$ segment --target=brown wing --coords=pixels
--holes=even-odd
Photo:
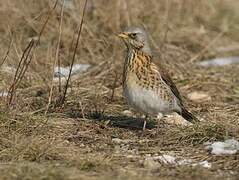
[[[180,94],[176,86],[167,72],[163,70],[162,66],[160,66],[162,65],[158,66],[158,70],[161,76],[161,77],[165,83],[169,86],[173,94],[177,97],[181,104],[182,106],[182,99]]]
[[[182,109],[182,112],[180,113],[184,118],[190,122],[194,122],[199,121],[197,118],[184,107],[181,96],[176,86],[169,75],[168,74],[168,73],[162,70],[163,69],[159,67],[159,71],[161,75],[161,77],[163,80],[170,88],[173,93],[178,99]]]
[[[176,112],[179,113],[184,118],[190,122],[194,122],[199,121],[197,118],[184,107],[181,96],[176,86],[168,74],[168,73],[163,70],[162,66],[158,66],[158,68],[154,65],[153,64],[153,69],[154,69],[160,73],[162,79],[170,88],[170,89],[175,96],[176,96],[179,101],[181,108],[181,112]]]

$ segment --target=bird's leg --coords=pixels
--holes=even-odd
[[[159,131],[159,123],[163,116],[163,114],[162,113],[158,113],[157,118],[157,135]]]
[[[145,131],[148,117],[148,115],[145,115],[145,117],[143,127],[143,131]]]

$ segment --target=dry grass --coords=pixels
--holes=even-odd
[[[7,106],[7,99],[1,97],[0,108],[0,179],[111,179],[116,177],[120,179],[136,179],[140,178],[149,179],[237,179],[239,170],[239,154],[228,156],[212,156],[204,148],[203,142],[221,140],[233,137],[239,140],[239,96],[238,65],[221,67],[205,68],[199,68],[195,63],[207,58],[222,56],[238,55],[238,49],[227,51],[219,51],[221,47],[238,46],[239,37],[238,33],[239,3],[235,0],[196,1],[162,0],[143,1],[137,0],[125,0],[110,2],[103,0],[88,0],[83,28],[80,41],[80,45],[75,54],[75,63],[85,63],[93,65],[90,70],[79,76],[73,76],[70,82],[65,104],[59,107],[58,101],[60,96],[58,81],[54,84],[52,91],[52,101],[49,107],[49,113],[45,115],[52,83],[52,69],[55,60],[64,66],[70,66],[74,52],[75,41],[81,18],[84,1],[75,0],[72,8],[65,6],[63,16],[60,3],[52,13],[41,37],[40,43],[36,49],[27,70],[19,83],[12,101],[11,106]],[[153,120],[148,123],[148,132],[142,136],[141,129],[143,122],[136,118],[125,116],[122,111],[129,109],[122,95],[121,80],[121,75],[123,63],[123,46],[115,34],[128,25],[143,25],[151,34],[152,43],[156,55],[160,57],[161,61],[169,71],[184,97],[189,93],[195,91],[206,91],[213,99],[208,102],[197,103],[187,100],[187,106],[198,116],[207,121],[186,128],[161,123],[158,135]],[[46,21],[54,2],[45,0],[37,2],[32,0],[16,0],[6,1],[0,0],[0,41],[0,52],[2,56],[0,63],[0,91],[7,91],[14,81],[14,70],[6,71],[6,67],[17,68],[23,52],[32,38],[36,39]],[[171,153],[179,157],[185,157],[199,161],[208,160],[212,165],[211,169],[187,166],[171,166],[162,164],[157,168],[153,168],[143,163],[147,154],[155,155]],[[113,137],[128,140],[119,144],[113,141]],[[61,83],[64,87],[64,78]]]

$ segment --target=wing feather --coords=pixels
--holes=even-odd
[[[156,66],[156,65],[152,63],[153,64],[152,68],[153,70],[158,72],[159,76],[161,76],[161,77],[165,84],[167,84],[171,91],[179,101],[181,103],[179,104],[183,106],[182,101],[182,100],[181,96],[175,84],[167,72],[163,70],[164,69],[160,66],[162,65]]]

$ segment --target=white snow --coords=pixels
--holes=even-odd
[[[219,155],[223,155],[230,154],[228,155],[235,154],[236,154],[239,149],[239,142],[237,140],[233,139],[229,139],[223,142],[218,141],[213,143],[206,143],[210,145],[205,146],[207,147],[205,148],[210,151],[211,154]]]
[[[64,0],[62,1],[63,0],[59,1],[62,6],[64,3],[64,7],[68,9],[74,9],[75,8],[74,4],[72,0]]]
[[[209,161],[204,161],[196,162],[191,159],[186,159],[176,160],[179,159],[171,155],[164,154],[160,156],[156,156],[146,155],[145,161],[148,161],[152,163],[150,164],[155,164],[155,162],[159,162],[164,164],[173,165],[182,165],[197,166],[197,165],[201,166],[205,168],[211,168],[211,163],[207,162]]]
[[[6,65],[3,65],[1,68],[1,71],[4,72],[8,73],[9,74],[14,74],[16,70],[16,69],[17,68]]]
[[[223,66],[233,64],[239,63],[239,57],[237,56],[234,56],[230,57],[222,57],[206,60],[196,63],[200,66],[206,67],[215,66]]]
[[[193,164],[193,161],[190,159],[181,159],[183,160],[179,160],[177,163],[180,165],[186,165]]]
[[[54,70],[54,77],[68,77],[68,76],[70,72],[70,66],[66,67],[55,67]],[[86,71],[91,65],[87,64],[77,64],[73,65],[71,74],[73,75],[82,73]]]
[[[193,164],[193,166],[199,165],[205,168],[211,168],[211,163],[210,163],[207,161],[203,161],[196,164]]]
[[[190,165],[195,166],[199,165],[205,168],[211,168],[211,163],[210,163],[207,161],[205,161],[207,160],[198,162],[196,163],[192,161],[194,160],[188,159],[184,159],[177,162],[179,163],[177,164],[182,165]]]
[[[151,159],[155,160],[159,160],[161,163],[168,164],[176,164],[176,158],[170,155],[164,155],[160,156],[156,156]]]
[[[0,97],[6,97],[8,94],[8,92],[4,91],[0,91]]]

